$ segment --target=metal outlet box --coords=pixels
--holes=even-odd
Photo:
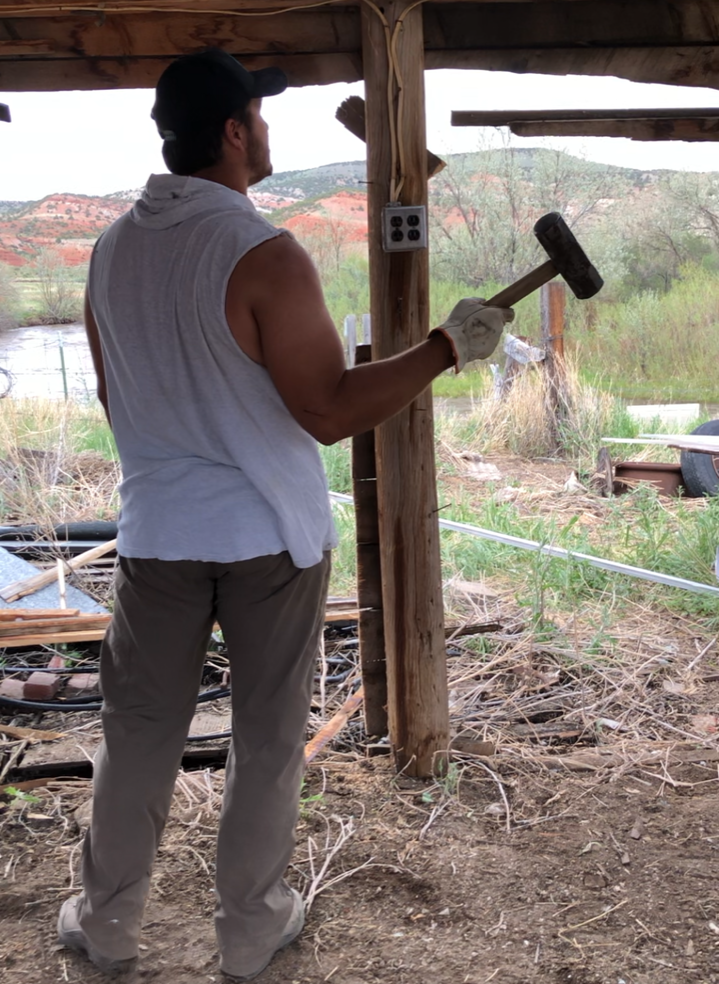
[[[425,206],[410,206],[386,205],[382,212],[382,227],[383,249],[387,252],[415,250],[426,248],[428,244],[427,229],[427,214]]]

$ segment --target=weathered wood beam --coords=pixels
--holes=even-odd
[[[55,18],[4,18],[0,23],[0,55],[47,53],[57,57],[170,57],[199,50],[214,45],[245,56],[254,55],[331,54],[360,51],[360,18],[355,8],[343,8],[338,10],[291,12],[278,17],[264,19],[235,16],[231,12],[215,13],[190,12],[77,14],[74,10]],[[34,53],[32,45],[41,45],[40,51]]]
[[[341,103],[336,112],[336,119],[361,141],[366,142],[365,102],[360,96],[350,96]],[[427,149],[427,169],[428,179],[434,176],[446,168],[446,162]]]
[[[429,388],[403,411],[376,429],[377,476],[387,669],[389,730],[397,766],[416,776],[430,775],[448,746],[448,702],[434,452],[432,397]],[[427,250],[384,254],[381,243],[381,210],[390,199],[391,164],[390,115],[397,112],[397,99],[388,105],[388,59],[384,27],[376,13],[367,6],[362,12],[366,110],[369,243],[373,359],[382,359],[400,352],[425,339],[429,328],[429,270]],[[417,8],[408,13],[409,0],[385,0],[382,8],[392,30],[402,14],[407,13],[396,45],[397,63],[403,79],[404,110],[399,129],[405,160],[405,178],[400,197],[403,204],[427,205],[426,136],[424,102],[422,17]]]
[[[690,109],[638,110],[558,110],[456,111],[451,114],[452,126],[508,126],[513,134],[522,136],[615,136],[638,140],[719,141],[719,109]]]
[[[631,47],[657,47],[719,44],[719,5],[701,0],[690,0],[680,3],[669,0],[599,0],[573,3],[539,0],[527,0],[516,3],[427,3],[422,6],[426,49],[454,50],[549,48],[567,48],[590,53],[594,48]]]
[[[64,6],[36,0],[0,0],[0,86],[6,90],[151,86],[172,57],[215,43],[246,60],[257,59],[251,67],[274,63],[286,65],[294,85],[350,81],[361,78],[360,2],[339,2],[309,10],[296,10],[303,0],[281,0],[277,4],[255,0],[134,0],[130,14],[122,0]],[[433,0],[417,8],[423,20],[427,68],[461,68],[556,74],[613,75],[637,81],[719,87],[719,6],[703,0],[632,0],[601,0],[578,2],[567,0],[495,0],[491,2]],[[69,64],[47,67],[46,60],[66,60]]]
[[[88,90],[124,88],[151,88],[155,86],[160,75],[173,59],[167,58],[132,58],[56,59],[11,61],[0,58],[0,91],[33,91]],[[291,86],[322,85],[340,82],[353,82],[362,79],[361,57],[357,54],[268,56],[247,56],[234,51],[250,71],[272,65],[279,66],[286,72]]]
[[[465,51],[435,49],[426,51],[425,64],[427,69],[477,69],[525,74],[614,76],[638,82],[651,82],[686,86],[719,87],[719,43],[715,46],[700,47],[652,48],[642,47],[590,50],[521,49],[498,51],[477,50]]]
[[[364,705],[365,730],[369,736],[386,736],[388,731],[387,698],[387,676],[384,634],[384,624],[377,489],[377,478],[374,430],[353,437],[352,443],[352,464],[353,496],[355,505],[358,606],[359,610],[358,627],[362,684],[365,696]],[[361,344],[356,347],[355,366],[371,362],[371,344]]]

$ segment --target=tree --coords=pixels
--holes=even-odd
[[[38,251],[35,267],[39,283],[42,308],[40,317],[44,323],[53,324],[69,323],[80,319],[82,310],[81,299],[82,289],[80,283],[72,278],[70,269],[58,251],[47,248]]]
[[[0,330],[4,330],[17,327],[19,316],[19,296],[12,268],[4,264],[0,264]]]
[[[507,142],[502,148],[483,150],[475,154],[458,156],[432,181],[431,218],[434,231],[434,268],[437,275],[461,280],[478,289],[484,283],[507,285],[546,259],[531,232],[538,216],[549,211],[561,211],[570,227],[582,232],[610,207],[612,193],[616,195],[617,178],[610,168],[574,157],[560,150],[526,150]]]

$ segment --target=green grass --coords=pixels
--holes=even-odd
[[[446,453],[491,446],[492,435],[485,433],[478,410],[468,414],[439,414],[436,425],[442,454],[438,459],[438,498],[442,517],[543,543],[553,543],[569,550],[599,556],[696,581],[714,584],[713,564],[719,540],[719,497],[705,500],[666,500],[646,485],[623,497],[594,500],[593,511],[602,513],[600,523],[582,523],[583,504],[574,511],[565,496],[557,495],[555,507],[538,512],[519,484],[514,485],[512,498],[506,497],[507,481],[494,486],[457,480],[456,458]],[[571,610],[587,601],[638,602],[705,618],[719,626],[719,603],[714,599],[602,571],[581,563],[557,559],[449,531],[441,531],[443,577],[468,580],[495,579],[508,587],[538,625],[553,610]],[[108,460],[117,460],[113,439],[99,405],[10,399],[0,402],[0,457],[11,462],[18,448],[59,449],[68,456],[93,450]],[[356,571],[354,514],[351,506],[334,504],[333,511],[340,541],[333,558],[332,593],[344,596],[355,594]],[[351,493],[350,441],[320,449],[333,491]],[[51,510],[56,497],[65,506],[73,504],[63,492],[28,488],[28,503]],[[620,405],[609,404],[615,429],[631,437],[636,425],[626,417]],[[104,518],[109,504],[99,497],[96,503]],[[92,494],[90,489],[78,493],[87,500]]]

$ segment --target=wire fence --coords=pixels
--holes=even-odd
[[[96,379],[91,356],[83,325],[67,325],[61,329],[37,327],[16,330],[0,338],[0,398],[11,396],[16,398],[37,397],[79,400],[83,401],[93,399],[96,391]]]

